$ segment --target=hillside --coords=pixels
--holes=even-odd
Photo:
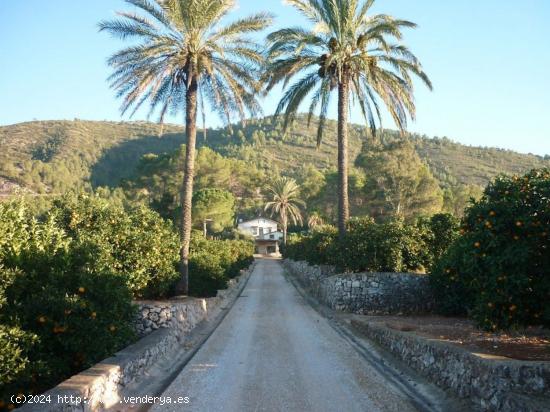
[[[110,185],[132,174],[140,157],[147,153],[160,153],[173,150],[182,142],[184,136],[175,134],[182,129],[165,124],[163,138],[158,138],[159,125],[145,122],[110,122],[73,120],[75,121],[35,121],[0,127],[0,188],[4,187],[5,192],[16,185],[41,194],[63,192],[70,188]]]
[[[145,153],[160,153],[173,151],[183,142],[182,127],[173,125],[165,125],[160,138],[161,127],[157,124],[145,122],[74,121],[35,121],[0,127],[0,193],[8,194],[18,187],[40,194],[58,193],[77,187],[117,186],[121,179],[131,177],[140,158]],[[199,146],[209,146],[225,156],[253,162],[261,168],[272,171],[283,170],[290,172],[297,171],[305,165],[310,164],[321,170],[336,167],[336,123],[330,120],[327,124],[322,146],[316,149],[316,120],[308,127],[304,118],[299,118],[291,131],[284,137],[279,123],[273,124],[270,118],[250,121],[245,125],[238,124],[224,129],[208,130],[205,142],[203,134],[199,133]],[[433,173],[444,187],[458,183],[484,185],[498,173],[517,173],[536,167],[550,166],[548,158],[498,149],[465,146],[446,139],[432,139],[425,136],[410,135],[420,157],[428,163]],[[367,137],[366,128],[354,124],[350,129],[350,152],[352,159],[356,157]],[[396,132],[387,131],[383,137],[389,139],[397,138]]]

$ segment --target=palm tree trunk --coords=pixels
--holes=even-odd
[[[346,223],[349,218],[348,180],[348,116],[349,94],[349,79],[348,74],[344,73],[338,85],[338,173],[339,178],[338,193],[338,226],[340,239],[344,236],[346,231]]]
[[[285,245],[286,247],[287,241],[287,228],[288,224],[287,223],[287,219],[286,212],[283,212],[281,215],[282,224],[283,228],[283,245]]]
[[[186,139],[187,137],[184,179],[181,200],[182,213],[181,236],[182,245],[180,256],[180,280],[176,286],[176,293],[180,295],[187,295],[189,282],[189,252],[192,224],[191,216],[193,188],[196,138],[197,98],[198,83],[195,77],[190,82],[186,94]]]

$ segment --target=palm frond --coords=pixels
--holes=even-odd
[[[110,57],[108,63],[113,69],[109,81],[117,96],[122,99],[121,113],[129,111],[133,115],[146,101],[150,101],[149,116],[159,110],[159,121],[163,121],[166,114],[185,110],[185,93],[192,79],[196,79],[202,104],[208,102],[225,122],[230,122],[233,114],[244,120],[248,116],[256,116],[261,110],[257,100],[259,71],[264,63],[264,57],[257,42],[245,36],[261,31],[270,24],[272,18],[269,13],[259,13],[239,19],[224,26],[220,21],[234,6],[234,0],[125,0],[144,14],[126,11],[118,13],[118,19],[99,22],[99,29],[121,39],[137,39],[139,43],[123,49]]]

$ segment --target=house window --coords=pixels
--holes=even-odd
[[[258,227],[256,226],[252,226],[251,229],[253,235],[257,236],[258,234]]]
[[[270,239],[274,239],[276,237],[272,234],[268,237],[270,237]]]

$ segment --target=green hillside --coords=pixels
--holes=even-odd
[[[0,194],[9,194],[18,186],[39,194],[61,193],[70,188],[106,186],[117,186],[121,179],[131,177],[142,154],[172,152],[183,142],[182,126],[166,125],[162,128],[157,124],[145,122],[74,121],[35,121],[0,127]],[[336,163],[336,123],[328,121],[321,148],[316,148],[316,123],[314,118],[309,128],[305,118],[300,117],[292,129],[286,136],[282,134],[280,123],[273,123],[271,118],[250,121],[246,125],[238,124],[228,128],[207,131],[206,141],[201,131],[199,135],[199,146],[209,146],[223,155],[250,162],[267,171],[293,173],[310,164],[321,170],[334,168]],[[485,185],[497,173],[519,173],[535,167],[550,166],[548,158],[492,148],[469,147],[444,139],[435,139],[413,134],[411,138],[420,157],[428,163],[432,172],[444,187],[459,184]],[[350,139],[350,152],[353,160],[368,137],[366,128],[353,124]],[[382,137],[390,140],[398,137],[397,133],[388,130]]]
[[[75,121],[35,121],[0,127],[0,189],[4,187],[4,193],[17,186],[42,194],[63,192],[71,188],[111,185],[132,174],[141,156],[147,153],[159,153],[171,151],[183,142],[183,136],[177,133],[182,129],[165,124],[163,138],[158,137],[160,126],[154,123],[140,122]]]

